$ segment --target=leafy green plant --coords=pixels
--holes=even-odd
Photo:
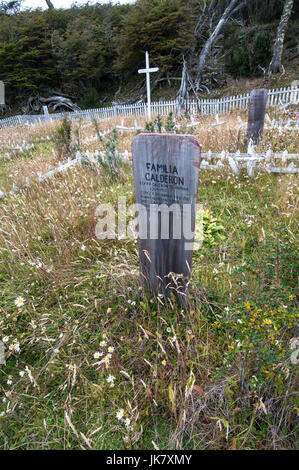
[[[159,115],[158,115],[155,120],[155,128],[156,128],[158,133],[161,133],[162,131],[162,125],[163,125],[161,116]]]
[[[171,111],[168,115],[166,120],[165,127],[166,131],[169,132],[176,132],[176,128],[175,125],[176,125],[175,121],[173,117],[173,112]]]
[[[156,133],[154,132],[161,133],[163,130],[163,124],[162,119],[160,115],[159,115],[152,121],[150,121],[146,122],[145,127],[146,131],[150,133]]]
[[[145,130],[149,133],[154,133],[155,131],[155,127],[154,122],[150,121],[149,121],[145,123]]]
[[[222,242],[226,238],[224,234],[225,229],[221,222],[215,217],[211,214],[209,210],[203,210],[201,217],[202,217],[203,231],[204,238],[203,239],[203,245],[209,247],[214,246]]]
[[[225,375],[235,362],[246,363],[246,377],[242,377],[242,380],[247,380],[250,388],[257,389],[262,387],[269,382],[274,384],[278,393],[282,391],[283,383],[288,379],[290,371],[294,368],[290,360],[291,352],[288,341],[292,338],[292,331],[299,315],[295,316],[292,308],[263,309],[249,302],[244,302],[243,304],[237,305],[231,309],[227,307],[222,315],[218,315],[214,326],[222,330],[221,337],[226,342],[227,350],[220,362],[218,370],[219,376]]]

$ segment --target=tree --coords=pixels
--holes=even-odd
[[[115,65],[115,70],[118,75],[120,71],[128,76],[136,73],[137,69],[144,65],[144,54],[147,49],[151,56],[152,63],[158,66],[163,74],[166,76],[172,75],[178,67],[183,54],[188,52],[194,39],[194,35],[191,27],[185,26],[190,23],[191,8],[188,9],[188,2],[181,0],[139,0],[129,11],[123,21],[123,26],[117,39],[117,51],[118,55]]]
[[[269,74],[275,73],[283,71],[283,67],[281,61],[283,49],[284,41],[285,34],[290,16],[291,16],[294,0],[285,0],[284,6],[280,22],[278,28],[275,42],[273,55],[272,60],[269,67]]]
[[[5,2],[1,1],[0,4],[0,13],[13,14],[14,14],[20,11],[21,4],[23,0],[13,0],[8,2],[4,1]]]
[[[60,87],[70,93],[76,93],[80,94],[94,87],[99,88],[101,78],[106,74],[106,63],[105,59],[106,51],[105,37],[103,27],[99,19],[93,21],[86,16],[81,15],[75,18],[68,23],[66,32],[61,34],[56,32],[52,36],[52,40],[53,54],[56,59],[56,66],[60,76]]]
[[[46,2],[49,10],[50,9],[54,9],[54,5],[52,4],[51,0],[46,0]]]
[[[234,11],[236,11],[236,5],[238,10],[243,4],[243,1],[238,7],[237,4],[241,0],[230,0],[230,2],[223,13],[215,28],[202,49],[198,60],[197,73],[196,79],[195,83],[198,90],[201,79],[202,72],[207,56],[211,49],[212,45],[218,37],[220,32],[223,27],[227,22]]]
[[[51,83],[57,79],[55,72],[55,63],[51,51],[51,43],[47,24],[41,11],[34,12],[22,12],[16,16],[11,15],[1,18],[0,25],[0,48],[1,78],[8,86],[8,96],[13,95],[15,100],[21,101],[25,98],[26,94],[38,93],[42,91]]]

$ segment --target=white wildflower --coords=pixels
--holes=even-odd
[[[103,354],[102,352],[98,352],[98,351],[94,353],[94,358],[96,359],[100,358]]]
[[[122,420],[122,419],[124,416],[124,409],[120,409],[116,414],[116,416],[118,420]]]
[[[111,375],[109,375],[107,379],[106,379],[108,383],[112,383],[113,385],[115,378],[115,377]]]
[[[25,299],[22,297],[17,297],[17,298],[14,302],[16,306],[21,307],[24,305]]]

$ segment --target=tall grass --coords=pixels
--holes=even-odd
[[[32,186],[0,203],[0,339],[6,338],[6,365],[0,366],[0,449],[154,449],[291,449],[296,447],[295,425],[298,408],[295,386],[296,371],[291,359],[296,331],[295,287],[297,279],[296,242],[297,180],[295,176],[260,174],[253,179],[237,178],[229,173],[201,171],[199,181],[199,202],[203,205],[207,215],[203,248],[193,254],[190,307],[184,309],[140,290],[137,246],[133,240],[98,240],[95,236],[95,209],[100,202],[116,203],[119,195],[127,196],[128,205],[134,202],[132,168],[127,164],[121,181],[111,180],[101,166],[76,167],[41,184],[34,182]],[[53,138],[57,124],[52,124],[15,130],[8,143],[5,139],[8,131],[0,131],[3,159],[0,168],[0,180],[7,189],[14,180],[20,183],[26,178],[55,165],[62,156],[56,153]],[[236,115],[225,116],[229,125],[211,130],[207,127],[212,118],[205,118],[196,130],[204,151],[241,150],[247,146],[244,132],[236,130]],[[274,130],[266,132],[259,149],[298,151],[298,136],[289,133],[282,137]],[[74,142],[78,137],[83,150],[105,149],[96,138],[93,125],[86,120],[72,137]],[[119,135],[119,150],[129,150],[133,134]],[[22,152],[10,149],[25,139],[35,146]],[[220,233],[209,231],[214,217],[223,228]],[[98,124],[100,130],[115,127],[117,120]],[[20,308],[13,303],[18,296],[26,300]]]

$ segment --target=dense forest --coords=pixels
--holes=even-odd
[[[44,11],[40,9],[21,11],[21,1],[0,2],[0,79],[5,82],[7,106],[11,110],[18,104],[24,111],[29,97],[57,94],[67,96],[83,107],[101,106],[118,97],[131,83],[130,96],[142,94],[143,77],[137,76],[137,68],[144,66],[144,52],[149,49],[152,64],[160,68],[160,72],[155,77],[155,85],[163,86],[180,83],[184,62],[189,76],[197,80],[197,91],[202,92],[224,85],[226,73],[235,78],[240,76],[253,77],[265,75],[271,61],[278,26],[280,22],[285,2],[281,0],[139,0],[134,4],[123,5],[101,4],[63,9],[52,8],[51,2],[47,2],[49,8]],[[299,49],[298,36],[298,0],[290,1],[291,9],[284,44],[284,51],[289,51],[291,60],[297,61]],[[199,68],[201,54],[205,47],[207,52],[203,66]],[[213,34],[223,18],[223,24],[213,39]],[[212,37],[211,45],[206,43]]]

